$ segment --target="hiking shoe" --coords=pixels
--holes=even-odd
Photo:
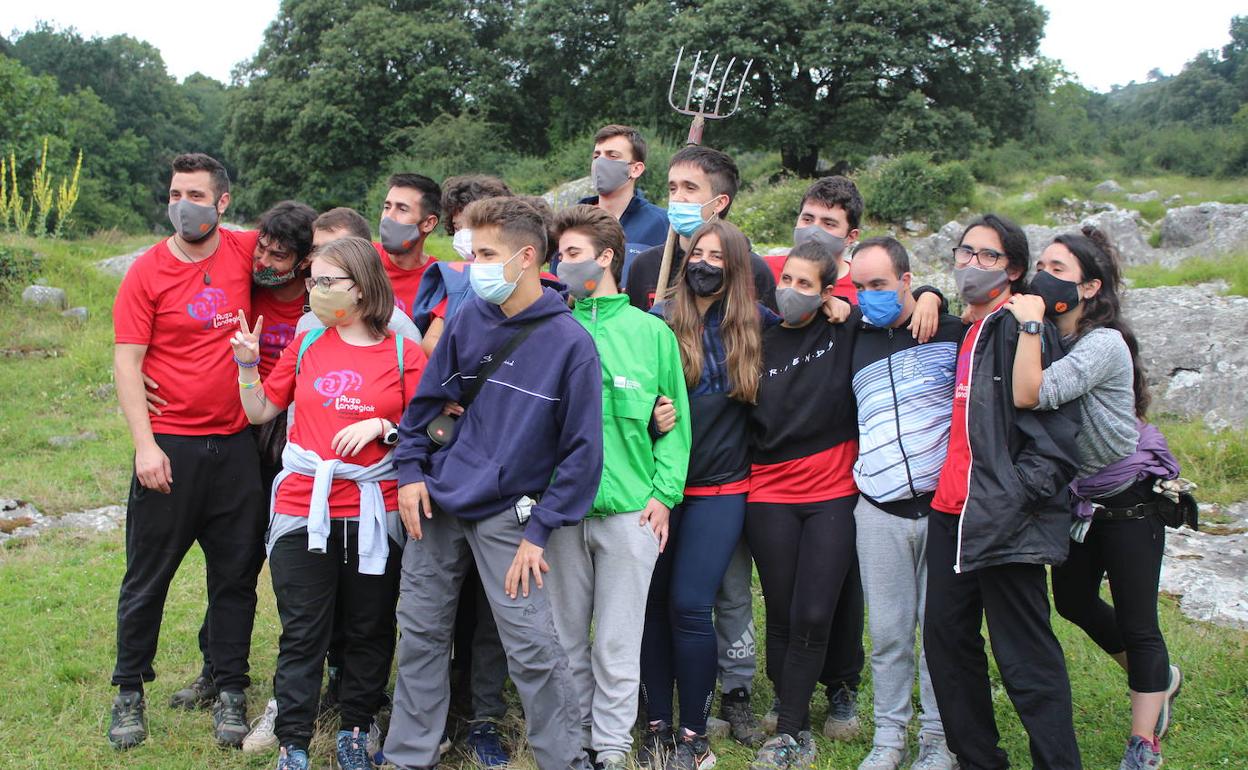
[[[649,723],[636,752],[637,762],[640,767],[652,770],[664,770],[675,749],[675,738],[672,728],[667,722]]]
[[[760,728],[767,734],[773,734],[776,732],[778,723],[778,713],[780,705],[778,696],[773,698],[772,705],[760,721]]]
[[[737,688],[721,695],[720,718],[728,724],[733,738],[742,744],[751,747],[759,747],[766,736],[752,710],[750,694],[745,688]]]
[[[214,682],[207,676],[201,673],[196,679],[183,688],[176,691],[171,697],[169,703],[170,707],[190,710],[205,709],[211,706],[218,696],[219,692]]]
[[[843,685],[829,697],[828,715],[823,728],[824,735],[830,739],[838,741],[848,741],[856,739],[862,731],[857,713],[857,692]]]
[[[780,733],[768,739],[759,750],[755,758],[749,765],[749,770],[790,770],[793,766],[799,750],[797,742],[788,734]]]
[[[668,767],[672,770],[709,770],[715,766],[717,759],[710,747],[708,738],[704,735],[695,735],[682,728],[680,737],[676,742],[676,748]]]
[[[466,744],[475,755],[477,763],[484,767],[496,767],[508,764],[511,757],[501,744],[496,723],[488,721],[480,721],[472,724],[466,739]]]
[[[309,770],[310,764],[306,750],[289,747],[281,747],[277,764],[276,770]]]
[[[244,693],[232,691],[222,691],[213,705],[213,714],[214,736],[221,746],[240,748],[249,731],[246,719],[246,697]]]
[[[943,737],[919,735],[919,755],[910,770],[954,770],[957,766],[956,759],[949,750],[946,742]]]
[[[278,739],[274,731],[275,720],[277,712],[276,699],[269,699],[262,714],[251,722],[251,728],[242,743],[242,752],[247,753],[255,753],[266,752],[278,746]]]
[[[1136,735],[1132,735],[1127,743],[1127,747],[1118,770],[1154,770],[1162,766],[1162,758],[1159,740],[1148,741]]]
[[[110,724],[107,734],[109,742],[115,750],[124,750],[137,746],[145,740],[148,734],[145,712],[145,699],[141,693],[132,691],[117,694],[113,701]]]
[[[874,746],[870,752],[858,766],[858,770],[899,770],[908,758],[907,753],[903,750],[892,747]]]
[[[1168,685],[1166,689],[1166,698],[1163,702],[1154,733],[1158,741],[1165,736],[1170,726],[1173,704],[1181,689],[1183,679],[1181,669],[1175,665],[1170,665]]]
[[[817,747],[813,736],[809,730],[799,731],[796,741],[798,746],[792,765],[795,770],[813,770],[817,763]]]
[[[351,731],[340,730],[337,734],[336,743],[336,769],[341,770],[373,770],[367,751],[368,734],[360,732],[358,725]]]
[[[383,748],[384,744],[384,738],[378,722],[374,719],[367,734],[366,749],[369,757],[374,765],[379,767],[385,763]]]

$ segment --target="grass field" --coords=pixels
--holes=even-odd
[[[136,751],[117,755],[105,743],[114,641],[116,591],[125,565],[121,534],[89,536],[63,532],[0,548],[0,680],[10,683],[0,704],[0,767],[255,768],[271,766],[272,757],[255,758],[218,750],[210,739],[208,715],[169,711],[165,704],[170,693],[195,675],[199,666],[195,641],[204,603],[202,556],[194,549],[172,588],[156,667],[160,678],[149,687],[151,739]],[[111,388],[111,302],[117,282],[90,269],[90,262],[140,247],[152,239],[105,237],[71,243],[0,237],[0,251],[42,254],[38,277],[69,292],[70,305],[87,305],[92,315],[85,324],[64,319],[57,312],[32,309],[10,297],[0,304],[0,393],[0,444],[8,450],[0,464],[0,495],[28,499],[45,512],[56,513],[122,501],[129,476],[130,446]],[[1167,768],[1248,768],[1248,634],[1187,621],[1168,599],[1163,603],[1163,623],[1173,655],[1188,676],[1167,745]],[[1054,622],[1067,652],[1073,683],[1077,725],[1086,768],[1116,767],[1129,718],[1124,676],[1082,634],[1060,620]],[[1205,500],[1227,502],[1248,498],[1248,432],[1210,434],[1197,423],[1165,421],[1163,427]],[[263,575],[253,650],[252,712],[258,713],[269,693],[278,628],[267,572]],[[1027,767],[1025,737],[994,672],[994,693],[1005,743],[1018,767]],[[821,768],[854,768],[869,748],[869,736],[852,745],[821,745]],[[749,764],[750,751],[719,741],[720,767],[739,770]],[[49,437],[91,431],[97,437],[60,450],[48,445]],[[760,713],[770,703],[771,692],[760,674],[754,704]],[[449,257],[449,240],[440,237],[432,251]],[[869,724],[869,684],[859,707]],[[814,717],[821,724],[825,702],[819,694]],[[320,755],[316,767],[329,767],[327,755]]]

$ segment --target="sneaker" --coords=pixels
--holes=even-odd
[[[856,707],[857,703],[857,692],[843,685],[839,689],[830,695],[829,700],[828,715],[823,728],[824,735],[830,739],[838,741],[848,741],[856,739],[860,735],[861,729]]]
[[[696,735],[682,729],[680,739],[676,741],[676,747],[669,767],[673,770],[709,770],[716,765],[717,759],[710,747],[708,738],[704,735]]]
[[[340,730],[337,734],[336,743],[336,770],[373,770],[367,751],[368,734],[360,732],[358,725],[351,731]]]
[[[592,765],[598,770],[629,770],[629,764],[626,755],[613,753],[597,759]]]
[[[246,697],[244,693],[232,691],[222,691],[213,705],[213,714],[214,736],[221,746],[240,748],[249,731],[246,719]]]
[[[441,741],[438,747],[440,757],[446,755],[451,749],[453,745],[453,741],[447,732],[444,731]]]
[[[908,758],[907,753],[903,750],[892,747],[874,746],[870,752],[858,766],[858,770],[899,770]]]
[[[242,743],[242,752],[247,753],[255,753],[266,752],[278,746],[278,740],[274,730],[277,708],[276,699],[269,699],[262,714],[251,722],[251,728]]]
[[[1148,741],[1136,735],[1132,735],[1127,743],[1127,747],[1118,770],[1154,770],[1162,766],[1162,758],[1159,740]]]
[[[384,744],[384,737],[380,727],[376,719],[374,719],[367,734],[366,749],[369,757],[374,765],[379,767],[385,763],[383,748]]]
[[[652,770],[663,770],[675,750],[675,740],[673,730],[667,722],[649,723],[636,752],[637,762],[640,767]]]
[[[115,750],[124,750],[134,747],[142,743],[148,735],[145,711],[145,699],[141,693],[132,691],[117,694],[114,699],[111,712],[110,724],[107,734],[109,742]]]
[[[475,755],[477,763],[484,767],[496,767],[508,764],[511,757],[501,744],[496,723],[488,721],[480,721],[472,724],[466,739],[467,746]]]
[[[795,770],[813,770],[817,764],[817,749],[815,739],[809,730],[799,731],[796,741],[798,747],[792,765]]]
[[[285,747],[281,747],[277,764],[276,770],[309,770],[310,764],[307,752],[305,750]]]
[[[778,723],[778,713],[780,705],[778,695],[774,699],[770,708],[760,721],[760,726],[766,734],[773,734],[776,732]]]
[[[798,744],[791,736],[781,733],[768,739],[759,750],[755,758],[749,765],[749,770],[788,770],[793,767],[799,750]]]
[[[169,704],[171,708],[179,708],[189,710],[205,709],[211,706],[218,696],[219,692],[214,682],[208,676],[202,674],[184,688],[178,690],[171,696]]]
[[[954,770],[957,766],[956,759],[950,751],[943,737],[920,735],[919,740],[919,751],[918,756],[910,770]]]
[[[1170,725],[1173,704],[1181,689],[1183,679],[1181,670],[1177,665],[1170,665],[1168,685],[1166,689],[1166,698],[1162,705],[1154,732],[1158,741],[1165,736]]]
[[[720,707],[720,718],[728,723],[733,738],[742,744],[751,747],[759,747],[766,736],[752,710],[750,694],[745,688],[737,688],[723,694]]]

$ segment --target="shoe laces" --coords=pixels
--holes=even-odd
[[[367,754],[366,746],[368,733],[361,734],[357,726],[351,733],[340,731],[337,740],[337,747],[338,761],[343,770],[371,770],[371,764]]]
[[[251,721],[250,727],[253,732],[262,731],[269,733],[273,732],[277,710],[276,703],[273,699],[267,703],[264,712]]]
[[[116,716],[116,722],[119,727],[132,727],[141,725],[142,721],[141,719],[143,699],[140,697],[133,700],[123,700],[114,707],[114,712]]]

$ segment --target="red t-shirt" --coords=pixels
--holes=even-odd
[[[721,485],[699,486],[688,486],[684,489],[683,496],[715,496],[748,493],[750,486],[750,479],[749,477],[736,481]]]
[[[853,468],[858,456],[858,440],[850,440],[809,456],[773,464],[752,464],[747,502],[787,504],[821,502],[857,494],[858,490],[853,478]]]
[[[967,405],[969,400],[971,373],[974,352],[985,318],[975,322],[968,330],[960,346],[956,368],[956,377],[950,434],[947,453],[931,505],[933,509],[947,513],[960,515],[967,499],[972,456],[969,441]]]
[[[395,264],[389,255],[380,244],[373,243],[381,257],[382,265],[391,283],[395,297],[395,304],[406,315],[411,318],[413,314],[417,292],[423,276],[430,265],[437,261],[432,255],[427,255],[428,259],[423,265],[410,269],[404,269]]]
[[[370,466],[383,458],[391,448],[372,440],[354,457],[342,457],[331,449],[333,438],[341,429],[361,420],[382,417],[397,425],[408,400],[414,396],[427,359],[418,344],[404,341],[404,385],[399,382],[395,339],[392,335],[376,345],[362,347],[346,344],[332,327],[306,349],[298,377],[294,372],[302,334],[298,335],[278,361],[271,376],[263,382],[266,398],[284,409],[293,400],[296,406],[288,440],[326,459],[337,458],[356,465]],[[275,505],[276,512],[296,516],[308,516],[314,477],[296,473],[285,479],[278,490]],[[338,478],[332,482],[329,500],[331,518],[348,518],[360,515],[359,488],[355,482]],[[397,481],[381,482],[387,510],[397,510]]]
[[[113,308],[115,343],[147,345],[142,370],[160,385],[159,394],[169,402],[161,407],[162,415],[149,415],[153,433],[179,435],[231,435],[248,426],[238,395],[237,370],[229,341],[236,328],[240,308],[251,317],[252,257],[258,233],[219,229],[220,243],[212,256],[194,265],[177,260],[165,239],[137,258],[122,281]],[[211,284],[204,284],[205,272],[210,276]]]
[[[849,274],[849,273],[837,279],[833,287],[833,294],[847,301],[856,306],[858,304],[857,293]],[[783,271],[783,267],[788,257],[786,253],[778,255],[769,255],[762,257],[772,271],[778,285]]]
[[[282,352],[294,338],[298,322],[303,315],[307,300],[306,295],[301,293],[291,300],[280,301],[271,290],[261,287],[254,287],[252,295],[252,311],[248,318],[254,324],[256,319],[263,316],[260,341],[260,361],[258,369],[259,376],[264,379],[270,375]]]

